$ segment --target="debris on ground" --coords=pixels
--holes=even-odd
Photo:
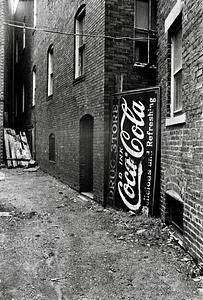
[[[0,173],[0,181],[4,181],[5,179],[5,173],[1,172]]]
[[[22,170],[25,172],[34,172],[38,171],[40,167],[38,166],[34,167],[29,167]]]
[[[7,166],[10,168],[14,167],[15,168],[19,166],[22,167],[28,167],[28,166],[30,162],[33,164],[31,153],[28,142],[25,132],[19,132],[19,134],[16,134],[15,130],[11,128],[4,128],[4,141],[6,157]]]
[[[5,182],[0,182],[1,193],[0,204],[0,211],[10,213],[8,218],[0,218],[0,245],[1,249],[0,290],[0,299],[27,299],[31,300],[44,299],[76,299],[103,300],[110,299],[121,300],[128,299],[201,300],[203,295],[202,264],[194,262],[192,258],[179,244],[175,239],[173,231],[163,223],[160,219],[147,217],[143,212],[133,213],[101,206],[91,199],[82,196],[64,184],[40,170],[29,175],[17,169],[5,169]]]

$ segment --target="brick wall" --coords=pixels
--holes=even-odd
[[[104,64],[104,38],[87,37],[85,49],[86,56],[85,73],[85,79],[79,82],[75,82],[73,76],[74,68],[74,37],[70,36],[35,31],[34,35],[34,51],[33,62],[37,67],[36,123],[37,135],[37,160],[42,167],[70,184],[74,188],[79,189],[79,165],[80,149],[79,145],[80,123],[80,119],[86,114],[91,115],[94,119],[94,142],[93,146],[94,160],[93,168],[94,178],[93,188],[98,202],[103,200],[104,155]],[[46,27],[65,32],[74,32],[74,17],[76,13],[83,1],[71,2],[71,5],[65,1],[61,1],[58,7],[58,1],[40,1],[38,8],[37,27]],[[91,34],[104,35],[104,18],[105,12],[104,1],[93,1],[90,0],[86,2],[86,26],[87,32]],[[53,97],[48,100],[47,95],[47,50],[52,43],[54,47],[54,88]],[[48,138],[51,133],[54,133],[56,138],[56,163],[49,162],[48,155]]]
[[[161,115],[161,213],[163,220],[167,218],[166,192],[170,190],[175,192],[184,202],[184,243],[194,255],[201,257],[202,253],[203,212],[202,201],[202,144],[202,71],[202,44],[201,17],[202,13],[201,0],[184,1],[183,14],[183,104],[186,115],[186,123],[178,126],[165,127],[165,120],[169,113],[170,95],[170,55],[168,38],[164,31],[164,21],[177,1],[159,0],[157,9],[158,37],[158,77],[155,69],[134,67],[133,54],[133,40],[116,40],[99,37],[87,37],[85,49],[86,54],[85,77],[80,81],[74,81],[74,37],[70,35],[62,35],[38,31],[32,32],[33,48],[31,52],[31,59],[30,70],[34,64],[37,69],[36,116],[37,146],[37,159],[41,167],[65,181],[74,188],[79,189],[79,165],[81,148],[79,143],[81,118],[87,114],[91,115],[94,119],[93,150],[93,187],[96,200],[102,202],[108,185],[108,172],[110,113],[113,94],[117,91],[115,78],[124,74],[123,91],[153,86],[158,82],[161,86],[162,92]],[[71,1],[71,5],[64,0],[60,2],[60,7],[56,0],[42,0],[38,2],[37,17],[37,27],[52,29],[65,32],[74,32],[74,17],[81,4],[86,4],[86,29],[89,34],[133,37],[134,17],[134,0],[103,0]],[[47,98],[47,52],[50,44],[54,44],[54,90],[53,97]],[[49,162],[49,137],[51,133],[55,134],[56,144],[56,162]]]
[[[3,23],[4,17],[4,1],[1,0],[0,3],[0,163],[4,162],[3,161],[3,119],[4,101],[4,27]]]
[[[183,95],[183,111],[186,115],[186,123],[172,126],[166,126],[165,122],[170,110],[170,56],[169,41],[167,35],[164,31],[164,21],[177,1],[158,0],[158,35],[159,39],[158,50],[158,75],[162,91],[161,144],[161,212],[162,218],[166,220],[168,212],[165,193],[170,190],[176,193],[183,202],[183,226],[184,228],[183,239],[185,247],[189,249],[190,253],[200,259],[203,259],[203,213],[202,172],[203,168],[202,155],[203,119],[202,121],[203,85],[203,72],[202,74],[203,60],[202,3],[202,0],[183,1],[182,18],[183,46],[183,83],[182,87]]]
[[[8,1],[4,0],[0,0],[0,164],[3,163],[3,136],[4,116],[5,118],[5,124],[6,126],[7,114],[4,113],[7,112],[9,98],[10,98],[11,91],[10,87],[11,69],[10,63],[11,55],[11,49],[12,45],[11,40],[12,36],[11,31],[8,26],[4,26],[3,22],[11,18],[8,2]]]
[[[105,41],[105,127],[106,139],[105,152],[106,162],[105,166],[106,179],[105,183],[107,188],[108,184],[108,171],[109,163],[108,159],[109,155],[109,132],[111,132],[110,127],[110,114],[113,97],[113,93],[118,92],[117,85],[117,79],[122,73],[123,79],[123,91],[133,90],[141,88],[156,86],[157,82],[157,78],[156,69],[137,67],[134,66],[135,63],[133,53],[134,41],[129,39],[112,40],[107,38]],[[107,36],[118,37],[127,37],[134,38],[134,0],[123,1],[111,0],[106,0],[105,3],[105,32]]]
[[[14,43],[16,44],[16,39],[18,42],[18,58],[16,62],[16,56],[15,59],[14,64],[15,80],[14,84],[15,88],[15,102],[18,102],[13,104],[12,110],[15,112],[14,125],[16,131],[25,131],[32,151],[32,131],[35,126],[35,109],[32,105],[32,84],[33,60],[33,43],[34,39],[33,34],[33,30],[27,29],[25,31],[25,48],[23,48],[23,28],[15,28],[15,39]],[[33,13],[33,1],[19,1],[15,15],[15,20],[19,25],[23,26],[32,27],[34,14]],[[22,110],[22,92],[23,86],[24,85],[25,96],[24,113]],[[17,104],[17,110],[15,109]]]
[[[37,160],[43,168],[70,184],[74,188],[79,189],[79,172],[80,152],[83,151],[79,141],[80,133],[80,119],[87,114],[91,115],[94,120],[93,149],[93,190],[97,201],[103,202],[108,184],[108,167],[110,128],[110,113],[113,94],[115,93],[115,77],[122,73],[124,77],[124,90],[134,89],[156,85],[156,70],[133,68],[133,40],[123,40],[117,41],[102,37],[104,35],[133,37],[134,17],[134,1],[92,0],[67,3],[67,1],[61,1],[60,6],[54,0],[38,2],[37,15],[37,27],[66,32],[74,32],[74,17],[81,4],[86,4],[86,30],[88,34],[100,35],[100,37],[86,37],[85,54],[85,77],[80,81],[75,82],[73,77],[74,69],[74,37],[70,35],[63,35],[38,31],[32,32],[33,48],[32,52],[32,41],[30,47],[32,65],[36,65],[37,82],[36,103],[36,122]],[[54,88],[53,97],[48,99],[47,94],[47,50],[52,43],[54,47]],[[49,137],[51,133],[55,133],[56,145],[56,162],[49,162]],[[20,72],[29,78],[29,69],[23,70],[21,66]],[[32,100],[27,99],[28,103]]]

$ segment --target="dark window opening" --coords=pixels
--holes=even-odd
[[[80,121],[80,192],[92,192],[93,190],[93,117],[89,115],[85,115]]]
[[[157,45],[156,28],[156,11],[154,1],[150,0],[135,0],[135,32],[134,55],[135,65],[137,64],[156,66],[156,49]]]
[[[49,161],[55,162],[55,136],[54,134],[50,134],[49,139]]]
[[[183,203],[169,195],[166,195],[166,199],[168,207],[169,221],[169,223],[173,225],[178,231],[179,233],[183,234]]]

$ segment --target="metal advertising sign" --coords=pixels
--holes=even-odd
[[[142,90],[137,90],[124,93],[116,94],[114,100],[112,112],[112,123],[111,146],[110,167],[109,182],[108,203],[116,207],[125,208],[135,211],[140,210],[144,210],[148,213],[153,214],[155,195],[156,182],[158,145],[159,133],[159,87]]]

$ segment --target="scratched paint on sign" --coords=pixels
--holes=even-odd
[[[156,88],[143,91],[138,91],[120,94],[115,96],[112,114],[111,156],[110,163],[109,190],[108,199],[109,203],[113,203],[114,206],[126,208],[135,211],[145,209],[152,210],[154,203],[156,179],[158,136],[158,110],[159,90]]]

